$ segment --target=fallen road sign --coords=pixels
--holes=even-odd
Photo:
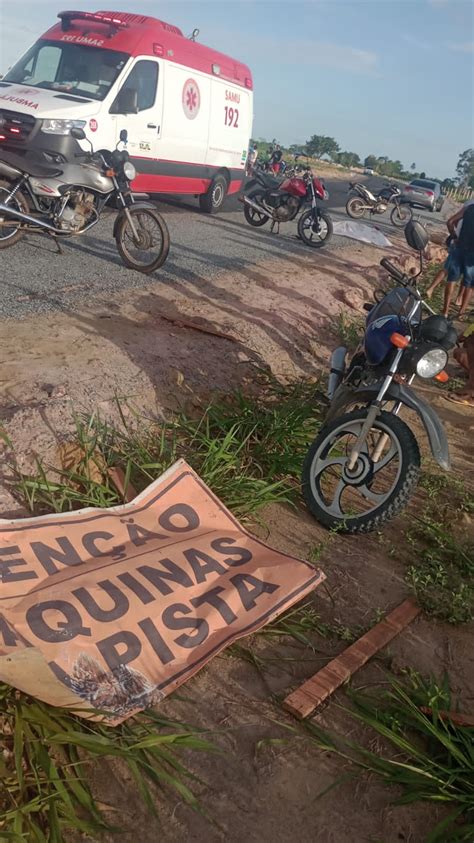
[[[59,515],[55,514],[16,521],[0,521],[0,679],[53,705],[71,706],[85,714],[93,708],[108,713],[109,722],[117,722],[159,701],[186,680],[227,645],[265,625],[311,591],[325,578],[322,572],[308,563],[272,549],[248,533],[185,462],[180,461],[130,503],[107,509],[88,509]]]

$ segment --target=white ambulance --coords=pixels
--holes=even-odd
[[[138,172],[132,188],[137,192],[190,194],[199,195],[202,210],[217,212],[226,195],[238,192],[243,182],[253,114],[252,74],[247,66],[185,37],[179,28],[154,18],[130,13],[66,11],[58,15],[60,21],[45,33],[9,71],[0,82],[0,158],[2,145],[18,153],[41,150],[59,162],[73,155],[75,142],[69,135],[73,126],[82,127],[96,149],[116,147],[121,128],[128,130],[128,150]]]

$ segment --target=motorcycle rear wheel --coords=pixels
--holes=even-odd
[[[0,218],[0,249],[5,249],[14,246],[19,240],[23,238],[26,232],[21,227],[21,223],[12,221],[11,224],[5,225],[7,218],[2,215]],[[28,201],[22,193],[18,191],[9,203],[12,208],[26,214],[30,212]],[[8,195],[12,190],[12,185],[8,180],[0,179],[0,202],[4,203]]]
[[[162,266],[166,260],[169,252],[170,244],[169,232],[164,218],[156,211],[150,208],[141,208],[132,206],[127,209],[132,216],[137,234],[136,238],[125,211],[121,213],[117,221],[115,236],[117,249],[124,264],[129,268],[136,270],[145,274],[149,274]]]
[[[404,228],[407,224],[413,217],[413,213],[412,209],[409,205],[405,204],[397,204],[392,210],[390,216],[391,221],[393,225],[397,227]]]
[[[254,227],[260,227],[266,224],[269,219],[266,215],[260,214],[250,206],[244,204],[244,215],[248,224]],[[247,197],[253,201],[256,201],[265,195],[265,191],[261,189],[251,191]]]
[[[360,408],[336,418],[324,426],[310,447],[305,460],[302,473],[302,486],[303,496],[312,515],[325,527],[352,534],[365,533],[380,529],[386,522],[392,519],[405,507],[417,484],[420,472],[420,454],[417,442],[410,428],[402,420],[390,413],[383,411],[377,417],[362,449],[354,470],[350,473],[347,467],[350,450],[359,434],[368,412],[367,408]],[[384,433],[387,437],[379,461],[374,462],[372,458],[380,438]]]
[[[361,198],[357,197],[351,197],[346,204],[346,211],[348,215],[352,218],[357,219],[364,217],[367,209],[364,202]]]
[[[320,248],[326,245],[332,237],[333,229],[333,225],[332,220],[329,214],[325,212],[320,212],[315,219],[312,208],[300,216],[298,222],[298,235],[304,243],[312,248]]]

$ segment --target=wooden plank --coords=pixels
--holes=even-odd
[[[117,467],[111,467],[107,469],[110,478],[123,498],[125,502],[132,502],[137,495],[136,491],[129,481],[125,490],[125,476],[123,470]]]
[[[438,710],[437,714],[440,719],[448,721],[457,726],[466,727],[474,727],[474,716],[453,711]],[[432,717],[433,713],[431,707],[420,706],[420,711],[426,715]]]
[[[351,645],[286,698],[283,704],[286,709],[300,719],[307,717],[326,699],[338,688],[344,683],[377,652],[384,647],[419,614],[421,610],[412,599],[407,599],[397,607],[359,639]]]

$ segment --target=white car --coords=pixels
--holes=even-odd
[[[364,174],[367,175],[374,175],[374,170],[371,168],[365,168],[364,170]]]

